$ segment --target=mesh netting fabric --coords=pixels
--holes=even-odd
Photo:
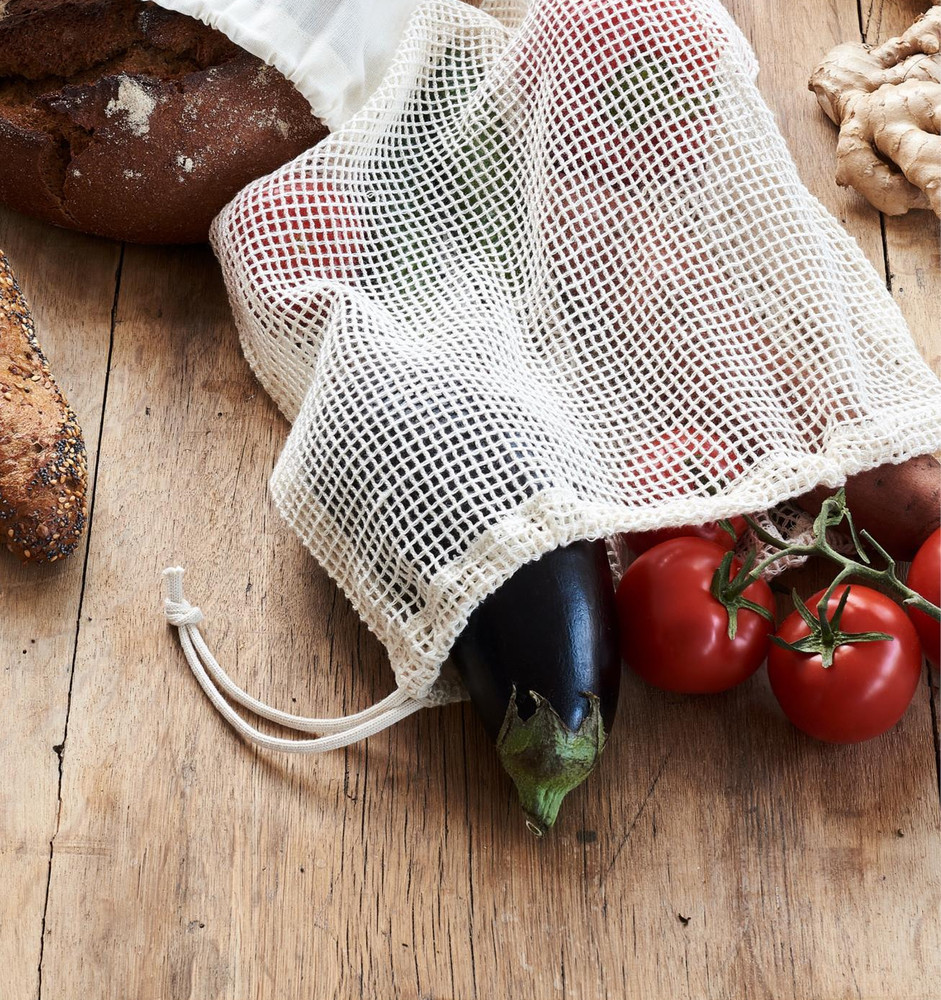
[[[247,358],[293,427],[270,484],[281,512],[387,648],[400,688],[429,704],[461,696],[455,674],[441,667],[473,608],[524,563],[570,541],[764,511],[821,483],[837,485],[850,473],[941,448],[941,393],[937,379],[919,356],[894,301],[855,243],[806,190],[755,84],[755,56],[717,0],[503,0],[475,9],[457,0],[422,0],[408,22],[383,81],[365,104],[321,145],[243,191],[217,218],[213,233]]]

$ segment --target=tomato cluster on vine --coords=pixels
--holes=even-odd
[[[743,683],[766,662],[770,686],[784,714],[802,731],[820,740],[845,744],[870,739],[888,731],[903,717],[913,698],[922,672],[922,657],[938,666],[941,628],[935,614],[941,595],[941,529],[936,530],[922,545],[912,564],[906,585],[898,579],[891,559],[886,570],[877,571],[840,556],[844,568],[832,585],[804,601],[794,593],[795,610],[776,626],[774,597],[761,572],[773,558],[756,567],[754,554],[742,561],[734,557],[725,539],[711,539],[698,530],[674,529],[675,535],[643,549],[623,575],[617,593],[623,660],[647,683],[667,691],[688,694],[719,693]],[[885,578],[903,598],[907,608],[880,591],[856,582],[842,583],[854,568],[873,579]],[[834,510],[849,518],[841,495],[814,525],[820,542]]]

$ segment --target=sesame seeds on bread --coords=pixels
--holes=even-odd
[[[6,548],[27,562],[53,562],[75,550],[86,523],[87,465],[85,444],[76,417],[51,373],[47,359],[39,346],[30,312],[6,256],[0,250],[0,539]]]

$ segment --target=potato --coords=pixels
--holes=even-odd
[[[928,536],[941,525],[941,464],[931,455],[917,457],[902,463],[883,465],[847,478],[845,485],[847,502],[858,530],[866,529],[896,560],[909,561]],[[822,502],[835,491],[829,487],[819,487],[794,499],[801,508],[814,515],[818,514]]]

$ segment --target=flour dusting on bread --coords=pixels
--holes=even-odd
[[[139,81],[126,75],[118,77],[118,90],[117,97],[109,101],[105,110],[107,115],[111,117],[121,114],[126,115],[126,126],[137,137],[145,137],[150,132],[150,118],[157,105],[157,99]]]
[[[287,79],[201,21],[139,0],[0,0],[8,9],[0,24],[0,203],[56,224],[130,242],[180,243],[205,241],[212,218],[245,184],[288,161],[324,138],[328,130],[313,116],[309,104]]]

